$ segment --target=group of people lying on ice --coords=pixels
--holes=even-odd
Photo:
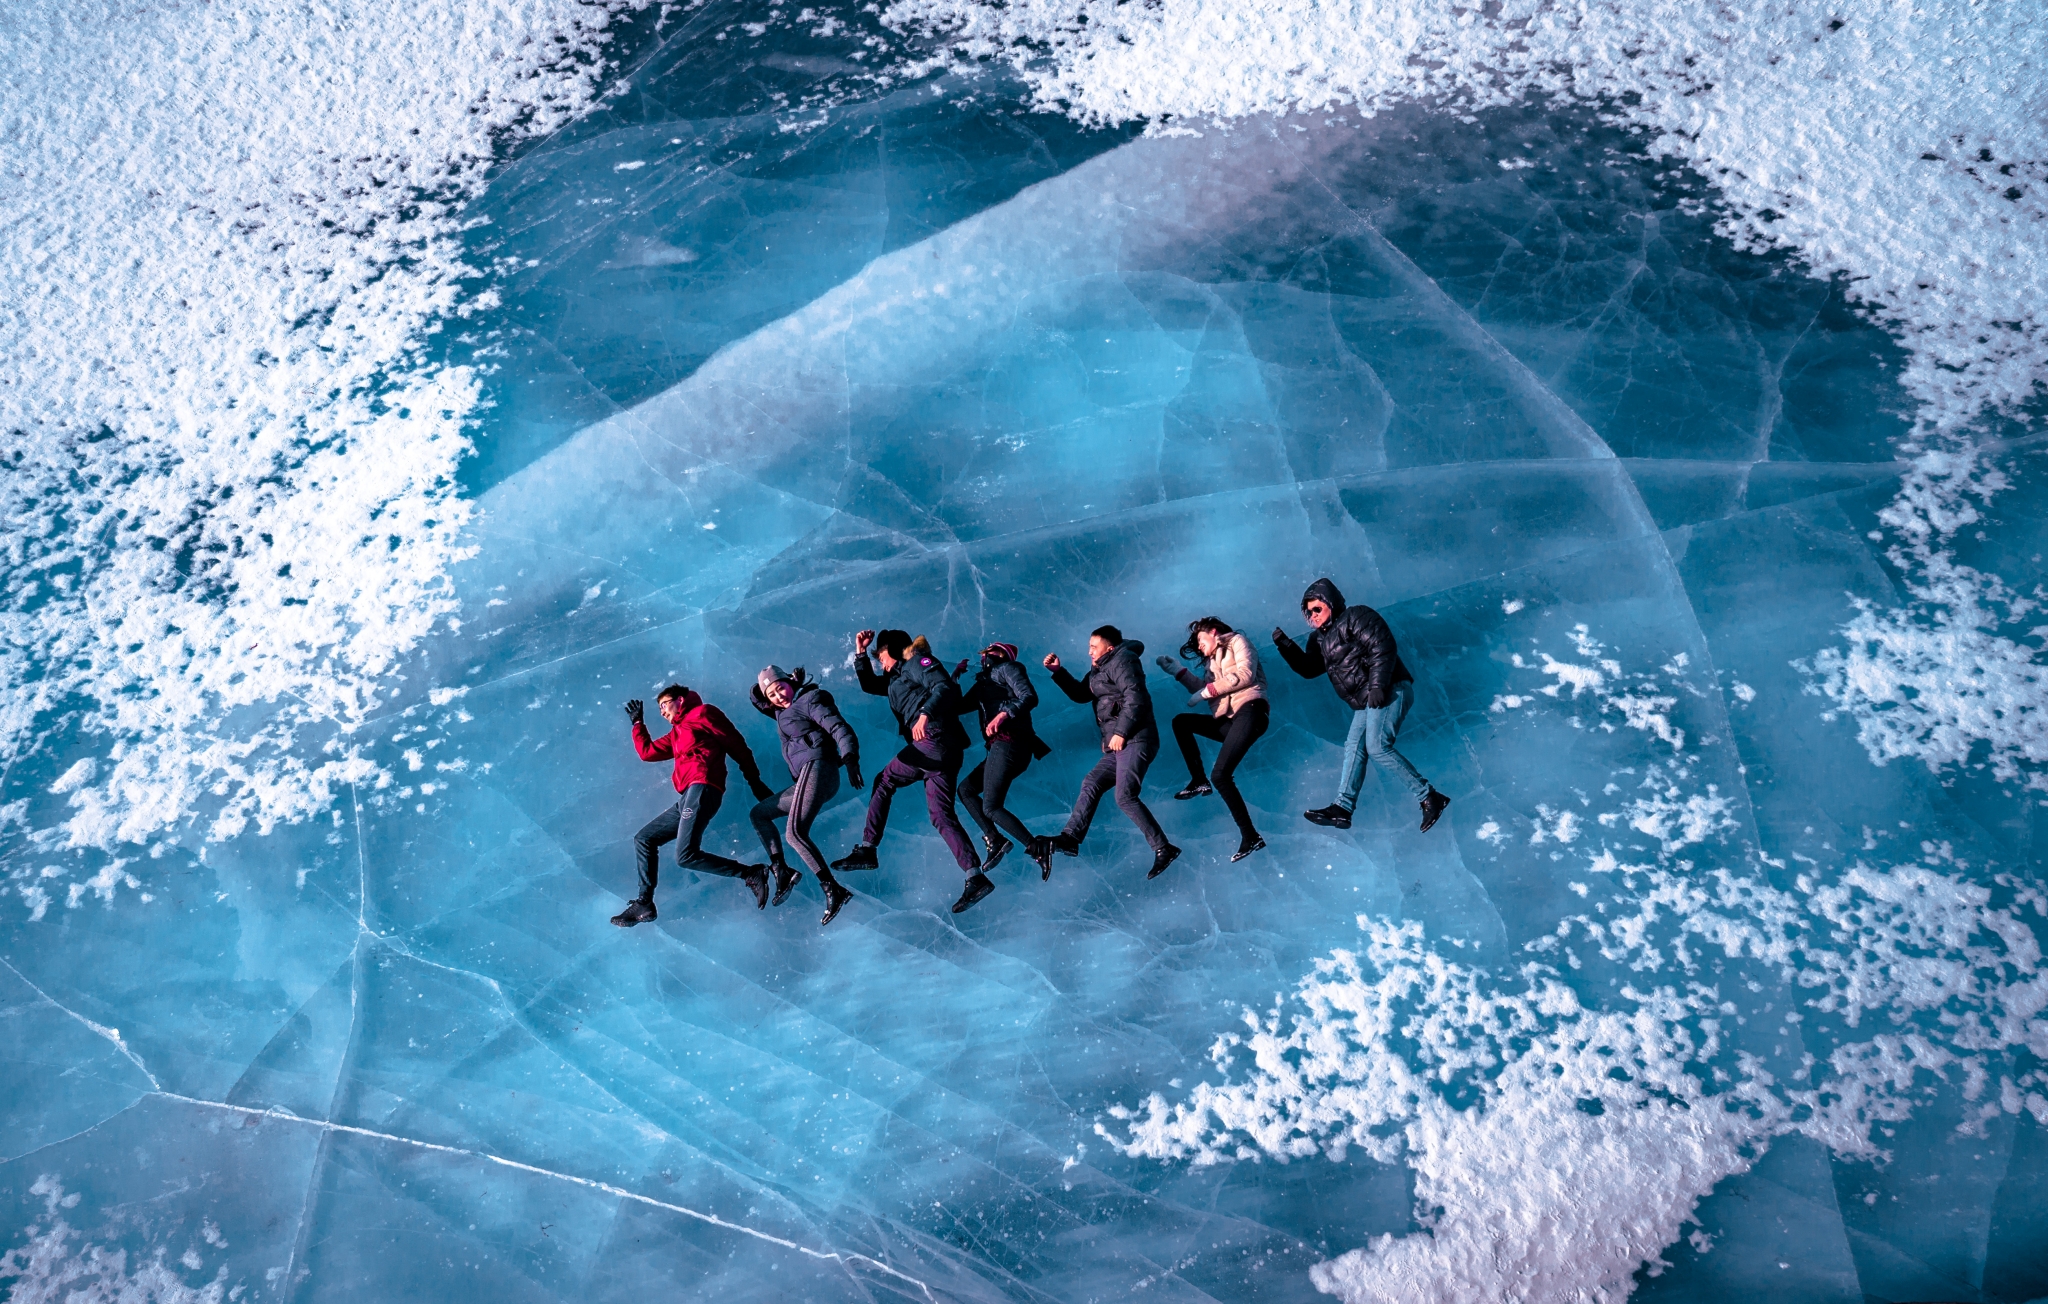
[[[896,790],[922,783],[930,817],[967,879],[952,912],[965,912],[995,889],[987,873],[1020,844],[1049,880],[1054,853],[1077,856],[1103,795],[1110,792],[1154,852],[1148,877],[1158,877],[1180,855],[1140,797],[1143,777],[1161,745],[1139,643],[1106,624],[1089,636],[1090,668],[1077,680],[1055,653],[1042,658],[1054,684],[1072,701],[1093,707],[1103,753],[1085,778],[1062,831],[1036,837],[1004,804],[1010,785],[1049,750],[1033,728],[1038,695],[1014,644],[995,642],[981,652],[979,671],[964,692],[957,681],[969,662],[947,670],[922,639],[900,629],[858,632],[855,663],[862,691],[887,698],[906,745],[875,776],[861,841],[829,867],[810,835],[812,823],[845,779],[856,791],[863,786],[859,742],[827,690],[803,674],[766,666],[751,694],[754,707],[774,721],[792,783],[777,793],[766,784],[748,744],[726,715],[681,684],[662,689],[656,708],[672,727],[659,739],[649,735],[640,700],[626,702],[635,748],[646,762],[669,761],[678,800],[636,835],[639,893],[611,922],[623,927],[654,920],[660,848],[674,841],[678,867],[740,878],[761,906],[783,903],[801,876],[786,860],[785,841],[815,876],[825,896],[824,924],[831,923],[852,895],[834,873],[873,869]],[[1301,605],[1312,631],[1303,647],[1277,626],[1271,638],[1290,668],[1303,677],[1325,675],[1352,714],[1335,802],[1304,814],[1312,824],[1348,829],[1369,758],[1379,762],[1420,800],[1422,830],[1431,829],[1449,803],[1395,748],[1398,730],[1413,700],[1413,682],[1385,620],[1370,607],[1347,604],[1331,580],[1311,583]],[[1155,660],[1189,691],[1195,711],[1176,715],[1171,725],[1191,777],[1176,799],[1220,795],[1241,833],[1235,862],[1265,847],[1233,778],[1234,770],[1270,723],[1264,673],[1250,640],[1216,617],[1193,620],[1181,656],[1200,665],[1199,674],[1162,655]],[[750,813],[769,863],[749,866],[702,849],[704,831],[723,801],[728,756],[738,766],[757,800]],[[978,852],[956,815],[956,780],[970,741],[962,719],[974,719],[987,754],[957,787],[957,798],[983,833]],[[1204,771],[1198,738],[1220,742],[1215,762]]]

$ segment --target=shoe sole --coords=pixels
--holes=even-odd
[[[1205,788],[1197,791],[1182,790],[1174,794],[1175,800],[1188,800],[1213,795],[1213,788]]]

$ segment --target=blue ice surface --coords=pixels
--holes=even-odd
[[[610,110],[516,159],[479,206],[506,303],[451,342],[497,364],[472,484],[482,505],[461,630],[429,647],[372,747],[403,787],[350,795],[327,820],[148,864],[151,892],[5,922],[0,1181],[12,1249],[61,1219],[85,1245],[250,1299],[1311,1300],[1310,1265],[1384,1235],[1422,1235],[1409,1169],[1353,1157],[1190,1167],[1122,1157],[1093,1132],[1108,1108],[1215,1077],[1209,1045],[1358,935],[1358,914],[1413,920],[1505,968],[1581,903],[1544,849],[1480,836],[1638,760],[1642,740],[1513,728],[1494,710],[1516,649],[1564,650],[1581,623],[1632,666],[1687,656],[1720,690],[1678,706],[1703,779],[1739,797],[1739,826],[1716,850],[1838,867],[1872,827],[1948,842],[1972,865],[2025,865],[2042,840],[2041,814],[1985,778],[1871,765],[1848,727],[1824,722],[1791,662],[1831,643],[1855,595],[1895,605],[1899,579],[1869,534],[1897,487],[1907,411],[1896,344],[1785,259],[1739,253],[1714,234],[1707,189],[1587,113],[1549,107],[1134,140],[1030,112],[996,79],[856,97],[810,133],[779,132],[772,95],[830,75],[851,48],[720,52],[700,29],[654,41]],[[987,903],[952,917],[958,873],[909,799],[842,919],[820,931],[815,884],[763,915],[731,881],[666,871],[659,924],[622,933],[605,922],[632,884],[630,835],[669,799],[663,772],[631,757],[618,702],[679,678],[731,712],[776,776],[771,735],[744,695],[764,662],[827,670],[875,765],[894,736],[883,706],[850,686],[849,633],[882,624],[925,632],[948,660],[998,637],[1077,660],[1088,629],[1107,620],[1167,651],[1194,615],[1296,630],[1301,586],[1323,573],[1388,615],[1420,680],[1404,747],[1456,804],[1427,837],[1396,788],[1371,775],[1349,834],[1312,829],[1298,812],[1329,800],[1345,713],[1270,657],[1276,724],[1239,775],[1271,850],[1230,866],[1235,836],[1217,802],[1172,803],[1178,760],[1163,755],[1148,790],[1186,859],[1152,883],[1142,842],[1112,809],[1045,886],[1014,856]],[[1954,1090],[1899,1125],[1879,1166],[1790,1137],[1702,1202],[1711,1253],[1680,1241],[1640,1300],[2022,1300],[2048,1294],[2048,1137],[2025,1112],[1964,1136]],[[1012,804],[1035,829],[1054,829],[1095,746],[1087,712],[1051,698],[1040,715],[1055,752],[1017,787]],[[2002,548],[2038,552],[2044,496],[2036,476],[2001,503]],[[844,794],[817,825],[830,855],[856,838],[862,803]],[[712,849],[753,858],[738,796],[713,825]],[[1805,1046],[1753,1033],[1746,1047],[1786,1073]],[[1597,1006],[1613,976],[1596,964],[1572,978]],[[1752,1014],[1784,990],[1730,991]]]

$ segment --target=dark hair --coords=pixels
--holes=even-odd
[[[661,690],[657,696],[657,703],[685,696],[689,691],[685,686],[672,683]]]
[[[1106,624],[1097,628],[1091,632],[1091,637],[1100,637],[1111,644],[1116,645],[1123,642],[1123,636],[1120,630],[1113,625]]]
[[[913,643],[913,638],[907,631],[900,629],[883,629],[876,634],[875,643],[878,650],[887,652],[891,657],[899,661],[907,659],[907,654]]]
[[[1205,616],[1189,623],[1189,635],[1180,649],[1180,654],[1183,659],[1192,661],[1200,658],[1198,635],[1205,630],[1216,634],[1219,638],[1230,635],[1234,632],[1231,626],[1218,617]]]

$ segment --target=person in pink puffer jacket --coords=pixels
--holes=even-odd
[[[1214,793],[1220,794],[1241,834],[1240,846],[1230,859],[1240,861],[1265,845],[1231,776],[1251,746],[1268,729],[1269,713],[1264,672],[1249,640],[1220,619],[1209,615],[1192,622],[1180,655],[1186,660],[1202,659],[1204,671],[1200,676],[1163,655],[1156,662],[1193,694],[1189,705],[1205,707],[1205,711],[1174,716],[1172,729],[1190,773],[1190,783],[1174,796],[1184,800]],[[1218,740],[1221,744],[1216,761],[1205,778],[1196,737]]]

